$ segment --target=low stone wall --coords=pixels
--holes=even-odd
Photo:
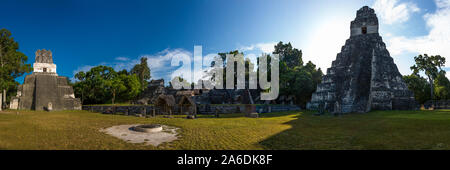
[[[429,100],[424,103],[424,108],[427,109],[433,108],[434,109],[450,109],[450,100]]]
[[[216,111],[221,114],[226,113],[243,113],[245,109],[245,105],[201,105],[199,106],[198,107],[198,113],[201,114],[215,114]],[[256,105],[256,112],[261,113],[281,112],[284,111],[301,110],[300,107],[293,105]]]
[[[106,112],[119,113],[127,115],[145,114],[149,114],[149,115],[153,114],[153,106],[82,106],[82,110],[84,110],[92,112],[104,113]]]
[[[135,115],[139,114],[144,115],[153,115],[154,108],[157,115],[158,114],[154,106],[83,106],[82,109],[87,111],[94,112],[103,113],[108,112],[115,113],[119,113],[127,115]],[[220,114],[235,113],[243,113],[245,110],[245,105],[198,105],[197,110],[197,114],[215,114],[216,112]],[[281,112],[286,111],[301,110],[300,107],[293,105],[256,105],[256,112],[261,113]],[[179,111],[180,110],[178,106],[173,107],[173,114],[180,114]]]

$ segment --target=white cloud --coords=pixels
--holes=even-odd
[[[450,1],[448,0],[435,0],[436,4],[438,8],[446,8],[450,7]]]
[[[193,77],[199,77],[205,79],[205,75],[204,70],[193,70],[193,64],[189,67],[172,67],[171,64],[172,57],[182,54],[189,56],[191,59],[191,64],[195,62],[193,58],[192,52],[183,49],[177,48],[179,49],[166,49],[162,51],[155,54],[148,54],[142,55],[134,59],[126,57],[117,57],[112,61],[103,62],[97,65],[104,65],[109,66],[113,68],[117,71],[125,69],[128,70],[132,69],[133,66],[139,63],[141,58],[146,57],[147,59],[147,63],[151,70],[152,79],[157,79],[164,78],[167,82],[171,80],[177,76],[183,75],[183,73],[191,73],[197,75]],[[256,55],[250,53],[256,51],[260,52],[269,53],[273,53],[275,43],[259,43],[241,48],[239,48],[240,51],[245,52],[245,57],[248,57],[252,62],[256,62]],[[205,64],[211,62],[214,57],[218,56],[217,53],[211,53],[203,56],[203,68],[206,69],[211,64]],[[79,68],[73,71],[73,76],[80,71],[87,71],[96,66],[86,65]],[[188,82],[192,82],[191,77],[187,76],[189,77],[184,77]],[[193,80],[196,82],[198,80]]]
[[[82,71],[85,72],[89,71],[91,68],[95,67],[96,66],[85,65],[85,66],[78,67],[77,69],[73,71],[73,75],[70,79],[72,80],[70,81],[76,81],[75,76],[77,73]]]
[[[437,6],[437,10],[433,13],[428,13],[424,15],[424,18],[428,28],[430,30],[428,34],[429,35],[413,37],[397,36],[393,36],[387,39],[388,48],[392,55],[399,55],[405,53],[418,53],[422,54],[425,53],[431,55],[440,55],[444,57],[450,56],[450,0],[434,0]]]
[[[166,49],[154,55],[144,55],[140,57],[147,57],[147,62],[150,68],[150,69],[154,70],[163,69],[170,66],[170,62],[173,56],[177,55],[178,54],[183,53],[189,56],[192,56],[192,53],[183,49],[172,49],[174,50],[168,49]]]
[[[382,22],[387,24],[400,23],[407,21],[410,17],[412,13],[419,12],[420,10],[417,6],[416,4],[407,2],[403,3],[399,3],[399,1],[397,0],[376,0],[373,6],[378,16],[383,20]]]
[[[181,67],[176,70],[172,70],[174,71],[170,74],[170,79],[169,81],[176,77],[183,77],[187,82],[192,83],[190,82],[195,82],[197,83],[199,79],[206,80],[209,78],[205,71],[211,70],[211,62],[215,60],[213,59],[220,56],[216,53],[211,53],[206,55],[202,55],[202,61],[199,62],[203,64],[202,69],[203,70],[195,70],[193,65],[196,61],[200,61],[198,60],[194,60],[192,54],[190,53],[184,53],[191,58],[191,63],[192,63],[190,67]],[[188,74],[191,73],[191,76],[185,74]],[[182,64],[181,62],[180,65]]]
[[[239,51],[245,52],[248,51],[252,51],[256,50],[261,51],[267,54],[269,54],[273,52],[274,51],[274,47],[276,44],[276,42],[270,42],[268,43],[263,43],[253,44],[249,46],[246,46],[239,48]]]
[[[108,61],[97,64],[100,65],[104,65],[109,66],[114,68],[114,70],[119,71],[124,69],[129,70],[134,66],[139,63],[142,57],[146,57],[149,66],[151,70],[152,79],[168,78],[165,76],[170,76],[172,71],[170,65],[171,58],[175,55],[182,53],[192,56],[191,52],[181,49],[166,49],[162,51],[155,54],[149,55],[142,55],[135,59],[132,59],[124,57],[116,57],[114,61]],[[86,65],[80,67],[73,71],[73,76],[77,73],[81,71],[87,71],[96,66]],[[71,80],[75,80],[72,76]]]
[[[125,57],[116,57],[115,60],[122,61],[126,61],[131,60],[129,58]]]
[[[74,75],[75,74],[81,71],[86,72],[90,70],[92,68],[96,66],[85,65],[85,66],[80,67],[76,70],[73,71]]]

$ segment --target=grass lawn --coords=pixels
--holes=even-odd
[[[288,150],[295,149],[450,149],[450,111],[446,110],[438,111],[378,111],[365,114],[353,114],[336,117],[332,116],[313,116],[311,112],[290,112],[262,114],[260,118],[246,118],[239,114],[221,115],[221,119],[202,115],[199,119],[192,120],[180,118],[141,118],[129,116],[113,115],[106,115],[81,111],[47,112],[25,111],[8,111],[0,112],[0,149],[208,149],[235,149],[239,150],[258,149],[284,149]],[[99,129],[119,125],[137,123],[157,123],[179,127],[181,137],[174,142],[156,147],[139,144],[131,144],[100,132]]]

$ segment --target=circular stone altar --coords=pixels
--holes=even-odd
[[[178,138],[178,133],[177,131],[179,128],[172,127],[164,125],[156,124],[136,124],[132,125],[120,125],[111,127],[104,129],[100,129],[100,131],[130,143],[143,143],[149,145],[157,146],[163,143],[168,142],[172,142]]]
[[[137,132],[150,133],[159,132],[163,130],[162,126],[158,124],[147,124],[145,125],[140,125],[131,127],[130,130],[137,131]]]

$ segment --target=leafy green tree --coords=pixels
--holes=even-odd
[[[408,86],[409,89],[414,92],[415,97],[416,101],[422,104],[431,99],[430,92],[429,94],[430,89],[430,85],[428,81],[424,78],[419,75],[413,74],[404,76],[403,75],[403,79]]]
[[[110,79],[106,80],[105,83],[105,87],[107,87],[112,95],[112,104],[115,104],[116,94],[121,93],[121,92],[126,90],[126,86],[124,84],[123,79],[124,81],[124,76],[126,77],[126,75],[122,75],[116,74],[118,73],[113,73]]]
[[[121,102],[128,101],[135,99],[141,92],[141,85],[138,77],[135,74],[129,75],[118,72],[119,76],[125,87],[125,90],[121,90],[119,94],[120,99]]]
[[[16,78],[21,76],[25,73],[28,73],[32,71],[31,64],[25,64],[28,59],[28,57],[22,53],[18,51],[20,45],[15,41],[13,37],[11,37],[11,32],[6,29],[0,29],[0,89],[3,93],[3,96],[0,96],[4,98],[3,102],[6,102],[6,93],[15,93],[10,89],[16,89],[18,84],[15,80]]]
[[[443,71],[440,71],[436,78],[434,82],[435,99],[439,100],[444,99],[450,99],[450,82],[448,78],[446,76],[446,72],[442,70]]]
[[[107,85],[107,80],[109,80],[114,72],[113,68],[105,66],[99,66],[92,68],[85,73],[81,71],[74,76],[79,80],[75,84],[74,90],[77,96],[81,96],[85,104],[101,104],[106,102],[110,97],[109,89]]]
[[[305,68],[296,66],[298,67],[289,70],[292,70],[286,74],[287,75],[282,77],[287,79],[284,81],[286,82],[285,86],[282,87],[281,90],[280,94],[285,95],[295,95],[297,98],[297,102],[304,104],[308,101],[309,96],[314,92],[314,84],[313,82],[311,73],[306,70]]]
[[[79,80],[79,82],[75,82],[73,86],[75,95],[80,97],[81,101],[81,103],[84,103],[85,95],[87,92],[89,88],[88,83],[84,80],[86,80],[86,73],[82,71],[77,73],[76,73],[74,77],[75,78],[78,80]]]
[[[311,61],[305,64],[303,62],[302,55],[302,51],[292,47],[290,43],[286,44],[279,42],[275,47],[273,54],[279,54],[280,56],[279,71],[280,95],[287,95],[285,96],[293,95],[296,97],[295,102],[300,105],[305,106],[310,99],[312,95],[312,93],[316,90],[317,84],[321,82],[323,74],[321,69],[316,67]],[[226,54],[243,54],[238,51],[232,51],[227,53],[219,53],[219,56],[223,59],[223,63],[224,71],[226,70]],[[272,59],[272,55],[268,55],[267,62],[268,67],[265,74],[270,75],[267,77],[269,82],[271,80],[270,76],[271,74],[271,69],[270,64]],[[245,65],[246,73],[245,71],[246,80],[248,80],[249,70],[249,65],[253,64],[245,60]],[[259,64],[260,58],[257,59],[256,68]],[[226,84],[226,77],[224,74],[223,80]],[[258,76],[261,70],[258,69],[257,74]],[[235,69],[235,81],[237,74]],[[214,62],[210,65],[214,66]]]
[[[429,81],[431,85],[430,91],[431,99],[435,99],[434,96],[434,81],[438,75],[441,70],[442,70],[441,67],[445,65],[445,58],[440,56],[440,55],[433,56],[429,56],[427,54],[421,55],[414,57],[414,59],[416,64],[412,66],[411,67],[411,71],[412,70],[414,74],[418,75],[422,70],[428,78]]]
[[[302,51],[292,47],[290,43],[286,44],[279,42],[275,47],[274,54],[280,54],[280,95],[294,95],[296,98],[296,103],[302,106],[306,106],[306,102],[310,101],[312,95],[315,91],[317,86],[321,81],[323,74],[320,68],[316,68],[316,65],[310,61],[303,66]]]
[[[85,80],[83,81],[78,82],[81,83],[87,83],[82,87],[85,87],[84,91],[85,101],[86,101],[91,104],[101,104],[105,103],[111,98],[111,94],[109,91],[110,89],[107,81],[111,80],[111,79],[115,73],[114,69],[110,67],[106,66],[96,66],[98,67],[91,68],[91,70],[85,73]]]
[[[137,96],[141,91],[141,85],[138,78],[136,74],[128,75],[126,71],[115,72],[113,68],[106,66],[97,66],[86,72],[80,72],[75,75],[75,77],[78,81],[74,85],[74,90],[76,95],[81,97],[83,104],[102,104],[112,102],[110,103],[114,104],[118,101],[123,102],[131,100]]]
[[[303,66],[302,53],[302,51],[292,47],[291,43],[284,44],[284,43],[280,41],[276,46],[275,44],[274,54],[279,54],[280,56],[280,60],[284,61],[288,67]]]
[[[312,78],[313,82],[313,86],[317,86],[317,84],[321,83],[323,75],[323,73],[321,69],[320,68],[316,68],[316,65],[314,64],[310,61],[307,61],[309,62],[305,65],[305,69],[309,72],[311,73]]]
[[[117,72],[118,74],[122,74],[129,75],[129,73],[126,69],[122,69],[124,70]]]
[[[224,82],[223,84],[224,86],[222,87],[226,88],[226,80],[227,82],[226,76],[227,62],[226,56],[227,54],[231,54],[235,56],[239,54],[242,54],[243,56],[243,53],[238,51],[239,50],[234,50],[236,51],[231,51],[227,53],[218,53],[218,55],[222,58],[223,62],[223,81]],[[234,75],[234,87],[237,88],[237,64],[239,63],[235,62],[234,64],[234,68],[235,68],[233,73]],[[248,65],[245,65],[246,73],[247,76],[248,74]],[[245,60],[244,63],[242,64],[245,64]],[[246,80],[248,80],[247,78]],[[214,65],[214,62],[213,63]]]
[[[142,57],[140,60],[141,62],[133,67],[130,72],[132,74],[136,74],[140,81],[141,85],[141,90],[144,91],[148,84],[149,79],[150,81],[151,75],[151,71],[149,67],[148,68],[147,59],[146,57]]]

